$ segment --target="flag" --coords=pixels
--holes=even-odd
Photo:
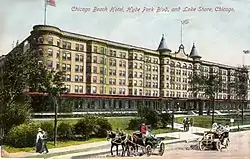
[[[244,55],[245,54],[249,54],[250,52],[250,50],[243,50]]]
[[[56,6],[55,1],[56,0],[46,0],[46,5],[49,5],[55,7]]]
[[[187,20],[183,20],[181,21],[182,25],[188,24],[189,23],[189,19],[185,19]]]

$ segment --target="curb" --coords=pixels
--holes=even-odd
[[[88,158],[95,156],[102,155],[109,153],[110,153],[110,150],[103,150],[105,151],[95,152],[97,153],[83,154],[81,156],[81,153],[78,153],[72,154],[67,157],[64,155],[55,157],[51,157],[50,159],[61,158],[65,158],[62,156],[64,156],[69,159],[73,159]],[[163,143],[168,144],[184,143],[196,142],[198,138],[194,139],[188,140],[178,139],[177,139],[165,141],[163,141]],[[118,151],[121,152],[121,148],[120,147]]]

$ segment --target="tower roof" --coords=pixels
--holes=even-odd
[[[170,51],[171,53],[171,51],[168,47],[166,43],[166,38],[165,40],[164,34],[163,34],[159,45],[157,51]]]
[[[201,56],[199,56],[194,43],[193,44],[189,57],[190,56],[192,58],[201,58]]]

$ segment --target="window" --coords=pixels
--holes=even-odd
[[[80,51],[84,51],[84,45],[80,44]]]
[[[75,65],[75,72],[79,72],[79,65]]]
[[[79,61],[82,62],[83,62],[83,55],[80,55]]]
[[[57,40],[57,46],[60,47],[60,40]]]
[[[95,66],[93,66],[93,73],[97,73],[97,67]]]
[[[39,37],[38,39],[38,43],[42,44],[44,42],[44,38],[43,37]]]
[[[75,61],[79,61],[79,54],[76,54],[75,57]]]
[[[52,61],[48,61],[47,64],[48,67],[51,68],[53,67],[53,62]]]
[[[66,61],[66,53],[64,52],[62,57],[64,61],[65,59]]]
[[[67,42],[67,49],[71,49],[71,43]]]
[[[80,66],[80,71],[82,74],[83,70],[83,66]]]
[[[71,71],[71,65],[69,64],[67,64],[67,71]]]
[[[71,86],[70,85],[66,85],[67,92],[70,92],[71,88]]]
[[[97,93],[97,89],[96,86],[93,86],[92,89],[92,93]]]
[[[64,40],[62,46],[65,50],[67,46],[67,42],[65,41]]]
[[[93,46],[93,52],[95,52],[96,54],[97,50],[97,46]]]
[[[60,51],[58,49],[56,53],[56,58],[59,59],[60,57]]]
[[[79,91],[79,86],[75,85],[75,93],[78,93]]]
[[[79,80],[79,76],[77,75],[75,75],[75,82],[78,82]]]
[[[75,50],[79,51],[79,44],[76,44],[75,46]]]
[[[83,86],[80,86],[79,88],[79,92],[82,93],[83,93]]]
[[[93,76],[93,83],[97,83],[97,76]]]
[[[71,60],[71,53],[67,53],[67,60]]]
[[[83,76],[79,76],[79,82],[83,82]]]
[[[48,44],[53,45],[53,37],[48,37]]]
[[[56,69],[59,69],[60,68],[60,64],[58,62],[56,65]]]
[[[66,75],[66,81],[71,81],[71,76],[70,75]]]
[[[49,48],[48,51],[48,56],[53,57],[53,50]]]
[[[66,69],[66,64],[63,63],[62,66],[62,70],[65,71]]]
[[[97,63],[97,56],[93,56],[93,63]]]

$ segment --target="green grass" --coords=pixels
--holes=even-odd
[[[228,115],[216,115],[214,118],[216,123],[219,123],[225,125],[236,126],[238,125],[238,121],[241,126],[242,124],[241,119],[241,115],[240,117],[236,117],[236,115],[232,114]],[[191,117],[187,117],[190,119],[192,118],[194,122],[194,126],[198,127],[207,128],[211,128],[212,122],[212,116],[193,116]],[[243,125],[246,125],[250,124],[250,116],[244,116],[244,120]],[[184,117],[177,117],[177,123],[183,124],[182,123]],[[230,120],[232,117],[234,120],[234,121],[233,125],[231,125]]]
[[[63,141],[59,141],[57,142],[57,146],[55,147],[53,144],[53,142],[49,142],[47,143],[48,149],[57,148],[71,146],[75,145],[86,144],[96,142],[104,141],[107,139],[103,138],[94,138],[84,141],[77,141],[73,140]],[[35,151],[35,147],[18,148],[7,146],[4,145],[4,149],[8,152],[10,153],[23,152],[33,152]]]
[[[113,117],[115,118],[108,118],[108,119],[112,126],[113,130],[120,129],[120,130],[124,130],[126,133],[130,134],[136,130],[126,130],[129,122],[133,117],[119,118]],[[57,149],[59,147],[65,147],[75,145],[85,144],[90,143],[102,141],[105,141],[105,138],[93,138],[86,141],[71,141],[73,140],[66,141],[58,141]],[[11,153],[22,152],[33,152],[35,151],[35,147],[20,148],[16,148],[8,146],[4,146],[4,148],[7,152]],[[151,132],[154,134],[159,134],[173,132],[180,131],[178,130],[173,130],[169,128],[164,128],[166,129],[156,129]],[[58,123],[59,124],[62,122],[68,122],[72,124],[78,123],[77,122],[78,120],[73,119],[71,120],[59,120]],[[48,142],[48,149],[55,148],[55,147],[53,144],[53,142]],[[45,122],[54,122],[52,121],[42,121]],[[169,139],[174,139],[172,138],[166,138]],[[36,121],[39,122],[41,121]],[[74,153],[76,153],[75,151]]]

